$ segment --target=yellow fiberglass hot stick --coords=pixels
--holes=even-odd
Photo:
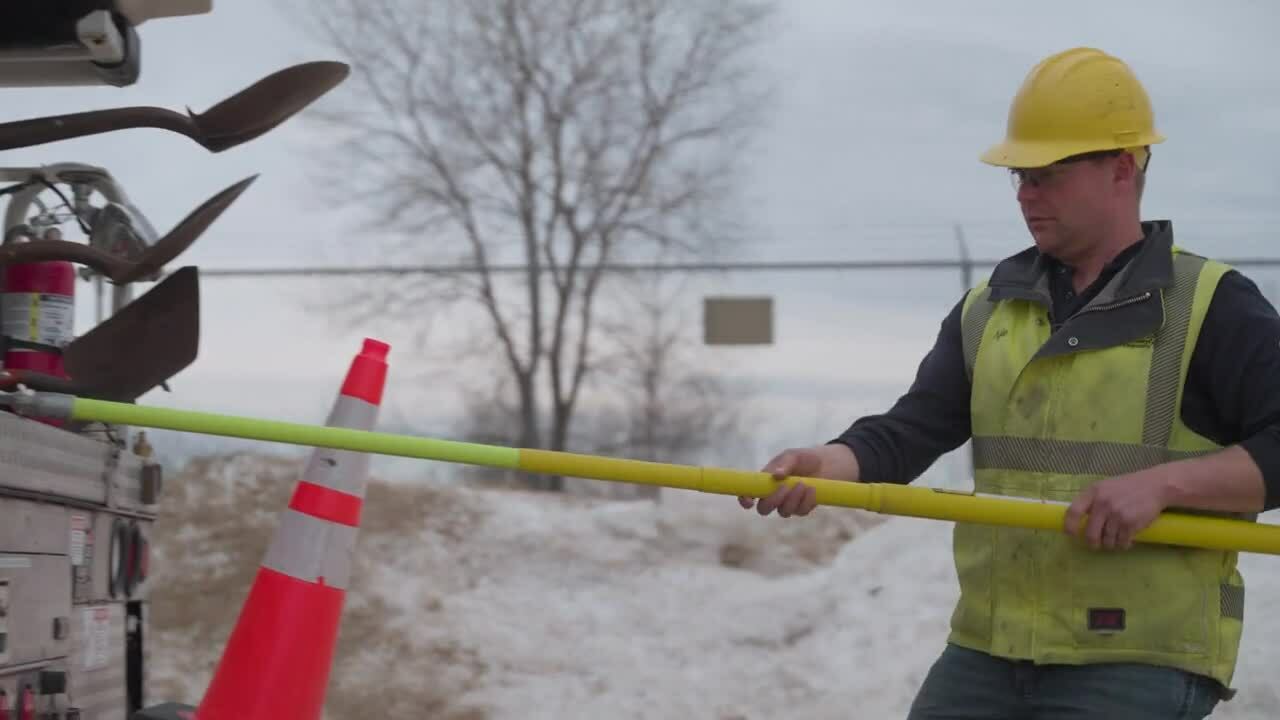
[[[1061,531],[1066,504],[970,494],[885,483],[855,483],[822,479],[790,477],[780,482],[763,472],[651,462],[571,453],[517,448],[241,417],[78,398],[54,393],[16,393],[3,396],[3,401],[24,415],[110,423],[474,465],[521,470],[529,472],[684,489],[734,496],[764,497],[783,484],[802,482],[814,487],[819,505],[859,508],[879,513],[973,523]],[[1280,555],[1280,527],[1237,519],[1167,512],[1134,538],[1141,542]]]

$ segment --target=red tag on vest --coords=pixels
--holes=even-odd
[[[1103,632],[1117,632],[1125,630],[1125,610],[1121,608],[1090,608],[1087,615],[1088,629],[1092,631]]]

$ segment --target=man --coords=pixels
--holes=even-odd
[[[911,709],[911,720],[946,718],[1202,718],[1228,696],[1242,631],[1244,592],[1234,553],[1133,543],[1134,536],[1168,508],[1246,516],[1280,506],[1280,317],[1244,275],[1176,247],[1168,221],[1140,222],[1139,207],[1151,145],[1161,142],[1146,91],[1123,62],[1096,50],[1079,48],[1052,55],[1032,69],[1012,103],[1005,140],[981,156],[986,163],[1009,168],[1034,246],[1001,262],[987,281],[966,293],[945,320],[909,391],[885,414],[858,419],[839,438],[819,447],[785,450],[764,467],[776,477],[807,476],[855,481],[912,482],[942,454],[973,438],[975,491],[1069,503],[1062,533],[957,523],[953,549],[961,589],[946,647],[926,678]],[[814,489],[801,483],[782,486],[755,506],[760,514],[807,515],[815,506]]]

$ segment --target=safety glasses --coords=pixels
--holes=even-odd
[[[1010,168],[1010,176],[1012,185],[1016,192],[1025,184],[1035,188],[1051,187],[1065,172],[1066,166],[1084,161],[1089,161],[1118,156],[1127,151],[1121,149],[1084,153],[1067,157],[1047,166],[1039,168]],[[1150,161],[1150,153],[1143,168],[1143,173]]]

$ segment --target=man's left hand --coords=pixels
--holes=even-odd
[[[1137,472],[1101,480],[1085,488],[1069,506],[1064,519],[1064,530],[1075,537],[1082,538],[1094,549],[1129,549],[1133,543],[1134,536],[1150,525],[1169,505],[1169,481],[1172,469],[1167,466],[1157,466]],[[1081,522],[1087,514],[1087,524],[1081,529]]]

